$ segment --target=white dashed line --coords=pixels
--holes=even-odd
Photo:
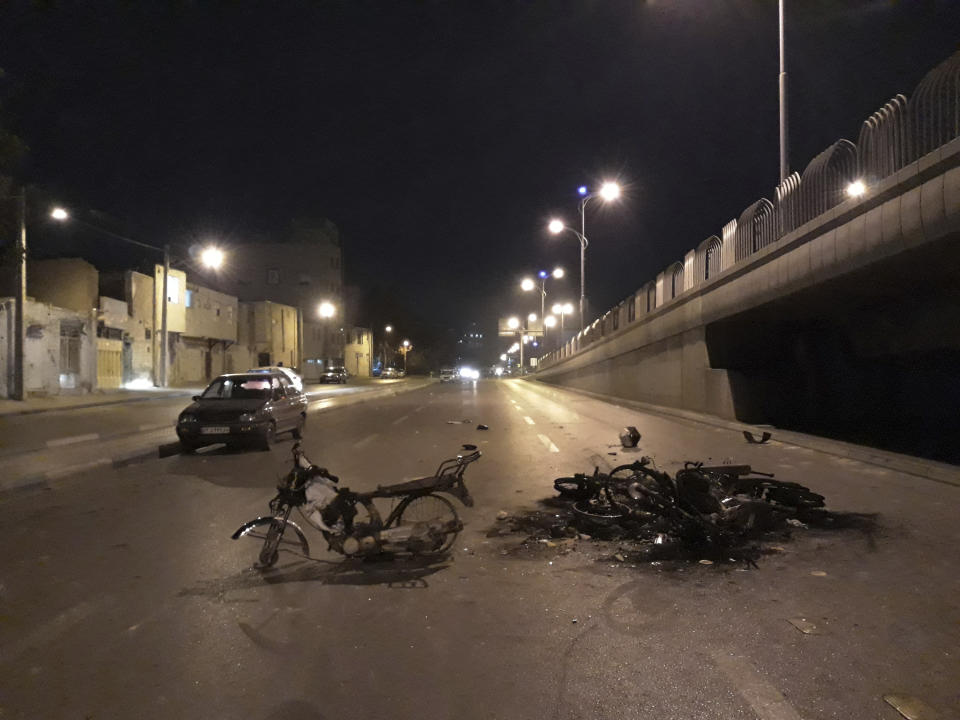
[[[542,434],[538,434],[538,437],[540,440],[548,450],[550,452],[554,452],[558,454],[559,450],[556,445],[552,442],[548,436]]]
[[[535,422],[532,418],[528,416],[524,416],[524,419],[527,424],[533,425],[536,423]]]
[[[392,422],[393,426],[399,424],[408,419],[409,415],[404,415],[402,416],[397,418],[393,421]]]
[[[733,682],[734,686],[761,720],[800,720],[800,716],[779,691],[762,677],[747,659],[723,652],[715,652],[714,660],[719,668]]]
[[[45,478],[49,480],[54,480],[66,477],[73,474],[82,472],[99,467],[103,467],[112,465],[112,459],[106,458],[102,458],[97,460],[59,468],[48,471],[44,474]]]
[[[358,441],[352,445],[356,448],[361,447],[376,439],[379,435],[379,433],[373,433]]]
[[[83,442],[92,441],[99,439],[99,433],[90,433],[92,434],[87,434],[49,440],[46,443],[47,447],[56,447],[74,444]]]
[[[165,429],[172,427],[172,423],[157,423],[153,424],[145,424],[139,425],[138,430],[140,432],[144,432],[156,430]]]
[[[425,406],[419,406],[412,411],[414,414],[423,410]]]

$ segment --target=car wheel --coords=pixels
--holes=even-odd
[[[306,419],[305,415],[300,415],[297,424],[292,431],[292,437],[298,440],[302,439]]]
[[[260,439],[260,449],[264,451],[270,451],[275,440],[276,434],[276,424],[272,420],[268,425]]]

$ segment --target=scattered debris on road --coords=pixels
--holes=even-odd
[[[641,435],[635,426],[626,426],[621,432],[619,436],[621,446],[625,448],[631,448],[636,447],[641,437]]]
[[[471,424],[471,420],[469,419],[464,419],[462,420],[450,420],[446,421],[446,424],[456,425],[457,424]]]
[[[759,440],[749,431],[744,430],[743,434],[748,443],[753,444],[763,444],[768,442],[771,438],[771,433],[767,431],[763,431]]]
[[[523,534],[526,538],[507,554],[534,552],[539,548],[586,549],[584,542],[617,543],[602,555],[607,562],[630,563],[679,560],[706,565],[743,561],[753,565],[761,555],[785,553],[783,543],[791,539],[790,533],[796,529],[859,529],[870,534],[874,526],[874,516],[852,513],[833,513],[824,509],[824,497],[797,483],[777,480],[770,474],[757,472],[747,465],[706,466],[688,461],[674,476],[658,469],[649,457],[605,473],[581,474],[557,479],[553,485],[560,495],[540,501],[542,509],[513,514],[501,510],[487,537]],[[763,548],[764,539],[778,544]]]
[[[817,625],[805,618],[801,617],[789,618],[787,621],[803,634],[812,635],[817,635],[822,634]]]
[[[489,428],[486,424],[482,424],[482,423],[477,425],[477,430],[489,430]]]
[[[941,714],[918,698],[906,695],[888,694],[883,697],[884,701],[899,712],[901,715],[909,720],[937,720],[942,717]]]

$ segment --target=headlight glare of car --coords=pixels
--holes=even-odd
[[[245,413],[240,415],[239,421],[245,423],[254,422],[256,419],[256,413]]]

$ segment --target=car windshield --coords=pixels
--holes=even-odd
[[[201,395],[201,399],[268,399],[271,394],[271,379],[266,377],[222,377],[213,381]]]

